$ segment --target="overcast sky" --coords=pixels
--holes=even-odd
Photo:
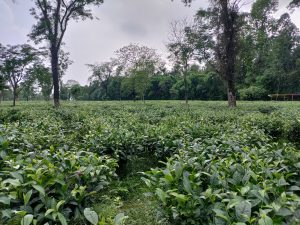
[[[207,0],[195,0],[191,7],[185,7],[180,0],[174,0],[174,3],[169,0],[105,0],[104,4],[98,8],[93,9],[95,15],[100,20],[72,22],[69,26],[64,40],[66,44],[64,47],[66,51],[70,52],[73,62],[64,78],[65,81],[69,79],[74,79],[78,81],[82,84],[86,84],[90,74],[85,64],[107,61],[114,55],[114,51],[122,47],[131,43],[138,43],[153,48],[157,49],[159,54],[166,56],[165,44],[168,39],[169,25],[171,21],[183,18],[192,18],[196,11],[201,7],[207,7]],[[22,44],[28,41],[27,35],[35,21],[29,13],[29,10],[33,4],[31,0],[15,0],[15,4],[10,0],[0,0],[0,43],[5,44]],[[293,22],[300,28],[300,11],[298,8],[292,15]],[[280,0],[279,12],[277,16],[286,11],[286,6],[290,0]]]

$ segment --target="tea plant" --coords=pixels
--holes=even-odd
[[[163,168],[153,169],[145,174],[144,182],[154,189],[155,194],[162,204],[163,208],[172,220],[172,224],[189,224],[240,225],[251,224],[255,225],[300,224],[300,175],[299,170],[300,152],[291,146],[274,143],[260,130],[246,131],[234,129],[218,138],[213,138],[203,141],[195,141],[193,145],[180,151],[177,155],[170,158]]]
[[[5,151],[6,141],[2,145],[1,156],[2,160],[0,184],[0,202],[2,205],[2,221],[7,224],[11,219],[20,218],[23,224],[42,224],[47,223],[50,225],[59,222],[64,225],[72,218],[81,218],[85,208],[90,204],[94,196],[99,196],[99,192],[108,185],[111,180],[115,177],[116,160],[110,158],[105,156],[99,156],[94,153],[83,151],[76,152],[68,149],[55,149],[53,146],[42,151],[23,151],[19,149],[15,149],[10,152]]]

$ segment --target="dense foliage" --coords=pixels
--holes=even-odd
[[[65,103],[61,109],[53,109],[50,104],[41,103],[23,104],[14,108],[0,106],[0,194],[1,224],[38,224],[67,224],[71,223],[80,224],[91,222],[93,224],[122,224],[126,219],[123,213],[129,214],[128,224],[136,224],[131,218],[142,219],[138,224],[156,224],[160,221],[176,224],[295,224],[299,223],[299,151],[296,146],[300,143],[300,128],[299,107],[298,103],[241,103],[240,109],[230,110],[226,108],[225,102],[191,102],[188,110],[183,103],[170,101],[141,103],[118,102],[90,103]],[[138,171],[145,173],[143,180],[147,183],[162,207],[157,206],[156,200],[144,199],[141,194],[136,200],[136,204],[143,199],[142,206],[149,205],[149,218],[143,218],[142,211],[133,212],[126,202],[131,193],[136,195],[141,192],[140,188]],[[152,167],[159,166],[149,172],[145,172],[148,168],[142,165],[151,163]],[[135,167],[135,173],[130,172],[130,167]],[[140,164],[133,160],[140,157]],[[156,205],[154,210],[149,202]],[[160,212],[156,218],[155,211]],[[107,213],[103,210],[108,207]]]

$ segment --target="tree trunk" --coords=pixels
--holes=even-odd
[[[236,98],[235,85],[234,81],[230,80],[227,82],[227,86],[228,102],[228,106],[231,107],[235,107],[237,106],[236,102]]]
[[[105,100],[109,99],[108,98],[108,81],[106,81],[107,83],[105,85]]]
[[[223,78],[227,84],[228,104],[229,107],[236,107],[235,77],[235,73],[236,59],[238,49],[237,46],[238,38],[237,36],[238,30],[237,26],[238,12],[236,8],[238,3],[233,3],[233,5],[230,5],[229,1],[218,0],[221,8],[221,12],[220,19],[218,26],[219,31],[218,32],[218,36],[217,56],[219,63],[220,70]]]
[[[16,104],[16,102],[17,94],[16,87],[13,87],[13,106],[17,105]]]
[[[54,91],[53,95],[54,103],[54,107],[56,107],[56,108],[60,106],[59,95],[59,75],[58,58],[58,54],[59,50],[54,47],[51,47],[51,66],[53,82],[53,87]]]
[[[184,84],[185,96],[185,103],[187,107],[188,105],[188,92],[187,77],[187,71],[186,69],[183,73],[184,80]]]

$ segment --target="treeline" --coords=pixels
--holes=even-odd
[[[170,29],[170,40],[167,46],[169,53],[169,63],[173,64],[171,71],[167,71],[166,67],[153,49],[136,45],[130,45],[118,50],[112,61],[89,66],[92,73],[89,85],[80,87],[77,83],[77,92],[72,98],[86,100],[113,100],[124,99],[128,100],[141,99],[181,99],[224,100],[228,94],[228,83],[231,78],[234,83],[235,98],[245,100],[268,100],[268,94],[283,93],[300,93],[300,42],[299,30],[296,25],[292,22],[289,13],[284,13],[278,19],[274,16],[278,9],[278,0],[257,0],[252,5],[251,11],[247,13],[238,12],[235,5],[230,5],[232,12],[238,14],[232,28],[237,30],[235,34],[233,30],[230,35],[236,35],[231,46],[235,52],[220,52],[221,45],[225,45],[222,34],[219,41],[212,41],[216,32],[214,24],[218,23],[222,24],[217,18],[220,8],[212,7],[205,10],[199,10],[192,23],[186,20],[172,22]],[[232,54],[233,65],[227,65],[218,56],[226,58],[228,54]],[[226,66],[230,68],[233,74],[229,75],[223,74],[222,69]],[[143,69],[150,65],[154,66],[151,71]],[[297,2],[293,1],[290,7],[297,6]],[[145,53],[140,49],[144,47]]]
[[[77,100],[90,100],[94,101],[103,100],[143,100],[143,96],[139,95],[139,81],[128,77],[117,76],[109,78],[105,84],[98,81],[92,81],[89,85],[81,86],[80,84],[73,81],[69,81],[65,84],[62,85],[61,94],[61,99],[66,100],[70,99]],[[194,100],[198,99],[205,100],[222,100],[226,99],[226,89],[217,73],[206,71],[199,71],[197,66],[194,66],[188,75],[189,83],[189,99]],[[149,85],[146,90],[144,99],[151,100],[173,100],[177,99],[184,100],[185,96],[184,86],[182,78],[179,74],[173,73],[168,73],[166,74],[154,74],[149,80]],[[73,82],[73,86],[69,84]]]
[[[252,5],[250,12],[242,12],[241,8],[245,1],[229,1],[213,0],[208,8],[199,10],[192,20],[174,21],[170,26],[170,32],[169,41],[166,46],[169,54],[167,63],[157,53],[155,49],[135,44],[130,44],[116,51],[110,61],[87,65],[90,70],[89,84],[84,86],[73,80],[63,83],[62,78],[68,66],[72,63],[69,59],[68,54],[63,52],[59,46],[55,46],[55,52],[37,50],[28,45],[8,46],[0,45],[0,87],[1,99],[24,99],[28,100],[37,99],[43,99],[47,100],[54,98],[55,105],[59,106],[59,99],[68,100],[143,100],[184,99],[188,103],[188,99],[197,100],[221,100],[228,99],[229,106],[236,106],[236,99],[249,100],[268,100],[268,94],[283,93],[300,93],[300,40],[299,29],[291,20],[289,13],[284,13],[278,19],[274,16],[278,10],[278,0],[256,0]],[[291,13],[295,7],[299,7],[299,1],[293,0],[289,6]],[[192,2],[188,0],[182,0],[187,4]],[[50,60],[51,66],[44,62]],[[53,66],[53,59],[56,55],[55,62]]]

